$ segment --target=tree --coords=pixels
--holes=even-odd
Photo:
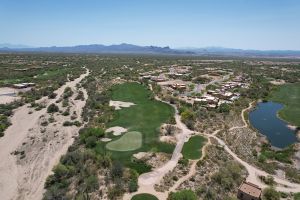
[[[53,99],[56,98],[57,94],[53,92],[49,94],[48,97],[49,99]]]
[[[182,121],[193,120],[194,118],[194,113],[193,112],[189,110],[186,110],[181,113],[181,117]]]
[[[58,112],[59,110],[58,106],[57,106],[53,103],[49,105],[47,109],[47,112],[50,113]]]
[[[229,113],[230,109],[230,106],[226,103],[222,103],[219,107],[219,112],[224,113]]]
[[[169,198],[168,196],[168,200],[197,200],[197,197],[195,193],[191,190],[182,190],[174,193],[170,193]]]
[[[280,200],[280,193],[276,191],[273,187],[269,187],[269,188],[264,189],[263,193],[263,197],[262,200]]]

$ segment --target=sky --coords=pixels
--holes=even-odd
[[[220,47],[265,50],[300,50],[300,0],[0,0],[0,43],[23,44],[33,46],[69,46],[87,44],[103,44],[108,45],[112,44],[127,43],[146,46],[146,45],[169,46],[173,48],[192,47]]]

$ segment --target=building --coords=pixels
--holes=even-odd
[[[21,83],[19,84],[13,84],[12,87],[17,89],[21,89],[35,86],[35,83]]]
[[[261,188],[260,188],[256,185],[249,182],[243,182],[239,188],[238,191],[237,198],[241,200],[261,200],[261,196],[262,192]]]
[[[182,83],[175,83],[170,86],[174,89],[182,90],[186,89],[186,84]]]

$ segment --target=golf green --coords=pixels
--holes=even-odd
[[[114,151],[132,151],[137,149],[141,147],[142,145],[142,135],[141,133],[136,131],[131,131],[133,132],[128,132],[126,133],[120,138],[116,140],[109,142],[106,146],[107,149]]]
[[[202,154],[202,148],[205,144],[207,141],[207,139],[201,136],[197,135],[190,138],[189,141],[184,144],[182,151],[183,157],[189,159],[197,159],[201,158]]]
[[[158,200],[158,198],[153,195],[145,193],[141,193],[143,194],[138,194],[132,197],[131,200]]]
[[[138,146],[138,141],[136,140],[129,144],[124,144],[129,141],[125,135],[121,136],[116,137],[112,136],[112,141],[107,144],[98,142],[95,148],[96,152],[103,153],[109,153],[113,159],[118,160],[127,166],[135,169],[140,172],[147,171],[142,169],[149,169],[149,167],[145,165],[141,166],[141,163],[132,162],[132,155],[138,152],[156,151],[161,152],[172,153],[175,145],[164,143],[159,141],[159,127],[164,123],[168,122],[174,115],[174,108],[168,104],[158,101],[153,98],[153,93],[145,86],[141,84],[130,82],[132,83],[127,83],[115,85],[111,88],[111,100],[118,101],[131,102],[136,105],[127,108],[123,108],[119,110],[115,110],[113,119],[107,124],[107,127],[121,126],[128,129],[128,133],[134,131],[141,133],[141,147]],[[121,139],[124,136],[126,138]]]

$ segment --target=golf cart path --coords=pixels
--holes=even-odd
[[[140,175],[138,180],[139,188],[137,192],[130,194],[125,194],[123,198],[125,200],[130,200],[133,195],[143,193],[148,193],[154,195],[161,200],[167,199],[169,192],[175,191],[178,186],[186,180],[188,180],[195,172],[196,166],[196,162],[192,164],[191,168],[191,172],[187,175],[178,180],[172,188],[168,191],[164,192],[158,192],[154,189],[154,185],[159,183],[163,176],[175,168],[181,155],[181,152],[184,142],[188,140],[193,131],[189,129],[181,122],[177,107],[173,105],[168,102],[163,101],[156,97],[156,100],[161,101],[170,105],[175,108],[175,117],[177,126],[182,129],[182,133],[177,137],[178,141],[173,153],[171,160],[164,165],[156,169],[151,172]],[[221,130],[217,130],[212,134],[201,134],[208,138],[213,137],[224,149],[227,152],[238,162],[245,167],[248,173],[247,181],[257,185],[263,189],[269,186],[261,182],[258,176],[272,176],[277,184],[275,187],[277,191],[284,192],[294,192],[292,193],[300,192],[300,184],[293,183],[289,181],[267,173],[249,164],[241,159],[226,145],[224,141],[217,137],[216,134]],[[248,126],[248,125],[244,117],[244,112],[252,107],[253,101],[248,107],[242,110],[241,115],[244,125],[240,126],[234,126],[229,130],[244,128]]]
[[[155,169],[151,172],[140,175],[138,181],[139,186],[153,186],[158,183],[160,182],[160,181],[168,172],[173,170],[176,166],[178,162],[181,157],[181,151],[185,142],[188,141],[189,138],[193,132],[193,131],[187,128],[186,125],[181,122],[180,116],[177,109],[175,105],[170,104],[175,110],[175,119],[177,127],[181,130],[181,133],[176,135],[177,143],[171,158],[167,163],[160,167]],[[163,102],[168,104],[167,102],[163,101],[156,97],[156,100]]]
[[[234,126],[229,129],[229,131],[236,129],[239,129],[248,127],[248,124],[245,118],[245,117],[244,113],[248,110],[252,108],[255,101],[254,101],[250,103],[249,103],[248,107],[242,110],[241,113],[241,117],[244,124],[243,126]]]
[[[53,167],[59,162],[60,157],[66,153],[68,148],[73,142],[73,135],[75,135],[80,127],[66,127],[65,131],[66,135],[66,139],[59,149],[53,149],[53,145],[45,146],[44,150],[34,149],[34,152],[37,156],[33,158],[31,162],[26,162],[21,165],[15,155],[11,154],[21,146],[23,142],[34,134],[40,134],[40,131],[35,131],[37,126],[39,128],[39,120],[41,116],[47,114],[47,108],[44,108],[38,111],[35,111],[30,114],[29,113],[32,109],[28,103],[14,110],[14,115],[10,118],[12,125],[6,129],[4,137],[0,138],[0,200],[24,199],[37,200],[41,200],[44,192],[44,184],[48,175],[50,175]],[[36,101],[40,103],[44,101],[46,106],[56,102],[63,93],[65,88],[69,86],[72,90],[76,90],[76,84],[90,74],[88,69],[85,74],[83,74],[78,78],[72,81],[70,81],[55,91],[57,95],[55,99],[48,99],[48,97],[44,97]],[[82,101],[72,107],[80,114],[86,102]],[[82,88],[84,95],[86,101],[87,95],[86,89]]]
[[[203,146],[202,150],[202,154],[200,159],[190,161],[192,162],[192,163],[188,174],[180,178],[168,191],[168,193],[176,191],[177,188],[184,182],[190,179],[196,172],[196,168],[197,164],[199,161],[204,159],[206,155],[206,149],[211,143],[209,137],[208,140],[204,146]],[[216,131],[214,132],[216,132],[220,131],[218,130]]]

